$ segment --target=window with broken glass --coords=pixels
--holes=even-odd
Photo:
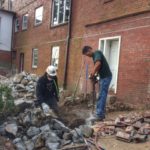
[[[22,30],[26,30],[28,25],[28,14],[24,14],[26,15],[23,15],[22,20]]]
[[[70,0],[53,0],[53,4],[52,15],[52,24],[53,26],[61,24],[68,22],[69,18],[70,10]]]
[[[33,49],[32,62],[32,68],[37,68],[38,64],[38,49]]]
[[[18,32],[20,27],[19,18],[16,18],[15,23],[15,32]]]
[[[35,10],[35,25],[38,25],[42,23],[43,17],[43,6],[39,7]]]

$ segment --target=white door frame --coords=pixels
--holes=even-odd
[[[111,40],[115,39],[119,40],[118,46],[118,50],[117,63],[117,69],[118,67],[116,74],[117,74],[116,77],[116,84],[114,93],[116,94],[117,92],[118,78],[119,62],[120,51],[121,45],[121,36],[115,36],[111,37],[101,38],[99,40],[99,44],[98,48],[100,49],[101,45],[101,41],[104,40],[104,51],[103,52],[105,56],[106,47],[105,49],[106,45],[106,40]]]

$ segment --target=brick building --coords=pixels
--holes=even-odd
[[[0,9],[0,74],[5,75],[8,73],[11,68],[11,60],[12,50],[11,52],[12,48],[12,38],[13,20],[15,13],[12,12],[7,10]]]
[[[90,87],[89,82],[86,78],[86,76],[92,66],[91,60],[82,57],[81,50],[84,45],[89,45],[96,49],[102,50],[106,57],[113,73],[113,79],[110,88],[111,92],[115,94],[121,100],[135,104],[144,104],[150,102],[150,41],[149,43],[150,35],[150,0],[95,0],[91,1],[87,0],[23,0],[25,1],[18,0],[14,0],[12,6],[13,10],[17,13],[15,28],[14,48],[17,56],[14,61],[17,65],[20,71],[24,70],[42,75],[47,66],[52,63],[58,67],[59,86],[67,86],[67,88],[72,90],[74,89],[79,78],[81,76],[79,84],[79,91],[86,92],[90,91]],[[5,6],[8,6],[8,0],[5,1]]]

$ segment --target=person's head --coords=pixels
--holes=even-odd
[[[53,78],[57,75],[56,70],[57,69],[53,66],[51,65],[46,68],[46,72],[48,80],[49,80]]]
[[[84,46],[82,50],[82,54],[88,56],[88,57],[92,57],[93,53],[92,51],[92,47],[88,46]]]

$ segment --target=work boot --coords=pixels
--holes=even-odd
[[[94,114],[93,115],[90,119],[90,121],[94,123],[94,122],[103,121],[104,121],[105,117],[99,117],[98,115]]]

